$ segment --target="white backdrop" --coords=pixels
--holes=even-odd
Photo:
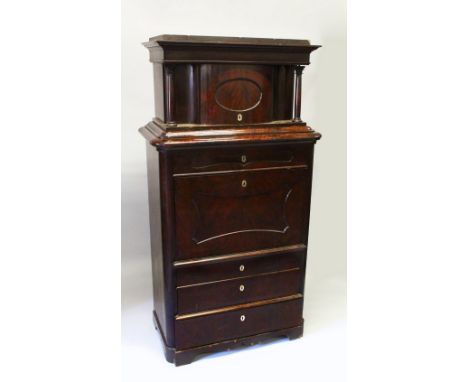
[[[194,379],[217,379],[217,370],[228,379],[239,381],[239,371],[244,370],[257,371],[269,379],[279,380],[290,374],[293,365],[302,364],[310,377],[322,381],[343,381],[345,372],[346,250],[346,4],[344,0],[313,1],[290,0],[286,1],[245,1],[209,0],[197,1],[123,0],[122,5],[122,248],[122,323],[123,379],[127,381],[152,381],[163,373]],[[157,34],[176,34],[309,39],[312,43],[324,46],[311,54],[311,63],[303,72],[302,119],[324,136],[316,146],[304,314],[305,322],[304,338],[295,342],[280,341],[228,355],[224,353],[203,358],[189,366],[176,369],[164,360],[162,349],[151,321],[152,302],[146,172],[145,142],[136,130],[154,117],[153,102],[152,70],[147,51],[140,43]],[[211,371],[207,375],[207,365]]]

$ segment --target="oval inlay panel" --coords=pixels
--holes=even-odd
[[[262,92],[260,86],[255,81],[245,78],[236,78],[225,81],[218,85],[215,96],[216,103],[225,110],[236,112],[243,112],[254,109],[256,107],[260,104],[262,97]]]

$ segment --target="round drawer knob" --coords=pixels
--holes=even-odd
[[[240,317],[240,321],[243,322],[245,321],[245,315],[241,315]]]
[[[241,185],[243,188],[247,187],[247,181],[246,180],[242,180]]]
[[[239,267],[239,271],[243,272],[245,268],[245,266],[244,265],[240,265]]]
[[[242,155],[241,157],[241,161],[242,163],[246,163],[247,162],[247,158],[246,155]]]
[[[237,116],[237,121],[241,122],[243,118],[242,114],[240,113],[238,113]]]
[[[242,293],[243,292],[245,288],[244,285],[241,284],[239,287],[239,289]]]

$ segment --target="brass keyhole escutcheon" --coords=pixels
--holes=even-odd
[[[243,322],[245,321],[245,315],[241,315],[240,317],[240,321]]]
[[[240,113],[238,113],[237,116],[237,121],[241,122],[243,118],[242,114]]]
[[[244,285],[241,284],[239,287],[239,289],[242,293],[243,292],[245,288]]]
[[[247,181],[246,180],[242,180],[241,185],[243,188],[247,187]]]
[[[245,267],[244,265],[240,265],[239,269],[242,273],[244,271]]]
[[[242,163],[246,163],[247,160],[246,155],[242,155],[241,157],[241,161]]]

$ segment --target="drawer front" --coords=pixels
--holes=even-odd
[[[192,313],[221,307],[231,305],[236,305],[255,301],[287,296],[296,294],[301,292],[302,276],[302,272],[298,269],[257,276],[245,277],[219,282],[215,282],[187,287],[181,287],[177,289],[178,303],[178,314]]]
[[[181,286],[207,282],[224,280],[232,278],[248,276],[264,273],[273,272],[302,267],[304,252],[301,252],[272,255],[255,258],[229,261],[207,265],[201,265],[178,269],[176,273],[177,286]]]
[[[299,168],[226,174],[220,175],[184,176],[175,178],[175,203],[177,250],[176,259],[184,259],[233,253],[305,243],[307,235],[310,179],[310,173],[307,167]]]
[[[206,64],[200,66],[200,123],[205,124],[227,124],[231,125],[268,122],[274,119],[273,97],[272,86],[274,67],[267,65],[226,65]]]
[[[301,165],[309,165],[312,147],[310,144],[297,144],[295,145],[253,146],[227,147],[223,148],[207,148],[195,150],[182,150],[177,153],[174,160],[174,173],[176,174],[231,170],[236,170]]]
[[[231,339],[244,337],[297,326],[301,325],[302,321],[302,299],[298,299],[247,308],[184,319],[177,319],[175,325],[176,349],[184,349],[199,346]]]

